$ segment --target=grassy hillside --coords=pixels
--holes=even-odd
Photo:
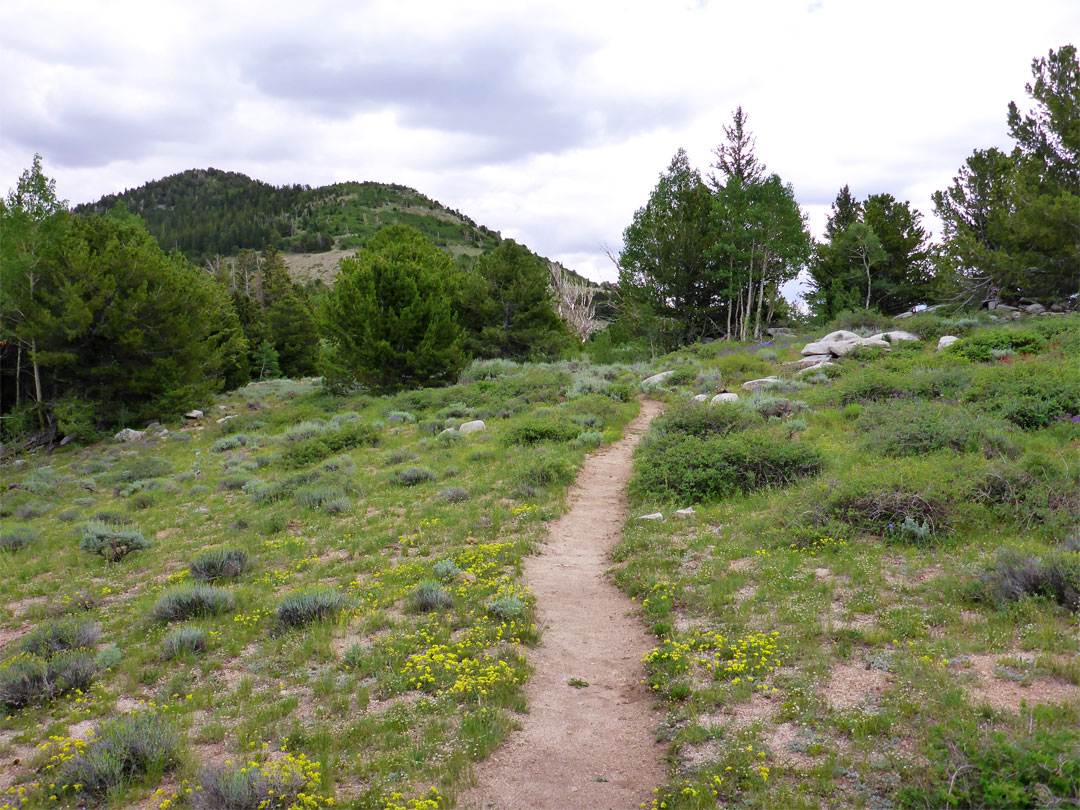
[[[716,343],[669,357],[669,408],[640,446],[631,488],[638,516],[662,511],[664,521],[631,519],[616,554],[618,583],[640,603],[658,643],[646,659],[649,684],[668,707],[673,773],[653,806],[672,808],[1040,807],[1075,803],[1080,795],[1080,665],[1077,613],[1080,608],[1080,323],[1074,315],[1000,327],[984,316],[952,320],[926,315],[904,322],[925,339],[870,351],[801,377],[780,363],[797,358],[804,339],[733,351]],[[741,394],[736,405],[694,404],[689,397],[726,387]],[[740,383],[774,374],[780,378],[749,396]],[[935,351],[941,333],[966,336],[947,351]],[[692,506],[696,513],[681,519],[673,510]]]
[[[535,549],[587,450],[615,438],[638,409],[639,380],[663,368],[675,372],[646,393],[669,403],[639,449],[631,488],[634,510],[614,555],[614,580],[637,601],[657,644],[645,661],[647,680],[670,713],[658,732],[670,741],[670,778],[657,795],[656,807],[1034,807],[1080,795],[1080,638],[1080,536],[1080,318],[1027,318],[1005,327],[984,315],[958,320],[923,314],[905,323],[924,340],[859,353],[801,377],[788,365],[804,342],[696,345],[648,367],[476,363],[455,386],[380,397],[331,398],[311,381],[259,383],[224,396],[198,420],[171,419],[134,441],[62,448],[6,466],[0,518],[0,790],[9,809],[99,804],[158,808],[349,806],[392,810],[452,807],[474,761],[490,755],[515,725],[536,630],[532,595],[520,583],[522,556]],[[740,394],[736,405],[695,405],[690,396],[727,388]],[[487,422],[482,433],[443,432],[474,418]],[[741,384],[768,375],[778,380],[752,396]],[[940,334],[962,335],[948,351],[934,350]],[[658,510],[663,521],[636,519]]]
[[[457,386],[380,398],[330,398],[309,381],[253,384],[224,398],[201,419],[176,421],[133,442],[69,448],[6,469],[0,524],[0,641],[0,789],[10,806],[40,807],[108,801],[113,805],[222,807],[209,797],[231,790],[260,802],[270,789],[289,798],[269,806],[286,808],[301,794],[312,797],[305,807],[348,803],[369,808],[430,807],[419,800],[433,787],[445,807],[475,759],[488,755],[511,727],[528,669],[524,650],[536,640],[530,596],[518,582],[521,558],[533,548],[546,520],[560,513],[564,491],[587,450],[621,435],[621,426],[636,413],[628,369],[533,366],[495,361],[472,366]],[[479,417],[488,430],[468,435],[445,429]],[[118,757],[130,773],[113,771]]]

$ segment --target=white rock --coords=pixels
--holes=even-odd
[[[830,352],[837,357],[844,356],[853,350],[860,347],[881,348],[890,349],[890,344],[883,339],[865,338],[859,338],[851,341],[833,343],[829,344]]]
[[[716,404],[724,402],[738,402],[738,394],[727,392],[716,395],[711,399],[710,404]]]
[[[891,343],[896,343],[904,341],[918,341],[921,339],[912,333],[900,330],[896,330],[873,335],[867,339],[874,340],[887,340]]]
[[[221,424],[226,422],[237,417],[237,414],[230,414],[216,420],[216,424]]]
[[[123,442],[137,441],[144,438],[146,433],[145,431],[140,431],[128,428],[124,428],[115,435],[115,440]]]
[[[1017,308],[1013,306],[999,303],[996,307],[996,311],[1000,311],[1009,313],[1017,311]]]
[[[691,399],[696,402],[705,402],[709,399],[708,395],[704,394],[698,394]]]
[[[486,431],[486,423],[482,420],[474,420],[462,424],[459,428],[460,432],[467,435],[475,432]]]
[[[188,419],[200,419],[204,417],[204,412],[201,410],[195,409],[184,414],[184,417]]]
[[[676,510],[675,515],[684,518],[693,517],[696,513],[693,507],[687,507],[687,508]]]
[[[829,348],[830,344],[825,342],[820,341],[806,344],[799,354],[806,356],[825,355],[829,354]]]
[[[663,514],[659,512],[639,516],[638,520],[663,520]]]
[[[780,382],[779,378],[771,375],[770,377],[753,380],[743,383],[742,388],[748,391],[755,391],[771,387],[775,384]]]
[[[1034,303],[1023,308],[1023,311],[1028,314],[1035,315],[1039,315],[1046,312],[1046,308],[1042,304]]]
[[[941,351],[959,340],[957,336],[946,335],[939,338],[937,349],[937,351]]]
[[[674,374],[674,370],[668,370],[651,376],[642,380],[641,385],[646,387],[649,386],[656,385],[662,382],[668,377]]]
[[[784,365],[792,365],[801,368],[812,366],[831,360],[833,356],[829,353],[809,355],[798,360],[789,362]]]
[[[907,311],[893,316],[893,320],[901,320],[913,317],[915,313],[912,311]]]
[[[839,330],[828,334],[821,338],[818,342],[825,343],[830,343],[834,342],[856,340],[862,337],[856,333],[844,330]]]

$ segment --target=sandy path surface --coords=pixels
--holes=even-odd
[[[536,671],[525,690],[530,714],[523,716],[523,726],[492,757],[476,766],[477,787],[460,797],[459,806],[471,810],[637,810],[664,778],[662,759],[666,748],[654,740],[654,731],[664,718],[644,685],[641,658],[653,645],[629,599],[606,580],[609,550],[617,542],[628,512],[625,497],[633,449],[663,405],[647,400],[624,439],[588,457],[570,494],[570,511],[552,525],[541,555],[525,559],[525,581],[536,597],[543,642],[529,657]],[[569,679],[580,679],[590,685],[579,689],[568,685]]]

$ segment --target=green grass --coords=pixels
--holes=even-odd
[[[142,445],[67,447],[8,472],[12,483],[37,482],[5,493],[0,529],[10,550],[0,561],[0,631],[15,638],[66,639],[78,626],[101,628],[96,646],[16,665],[40,680],[50,664],[65,677],[72,670],[63,656],[77,655],[94,678],[81,690],[46,686],[0,716],[0,752],[18,787],[0,801],[31,809],[105,801],[114,808],[148,801],[151,807],[209,807],[195,792],[265,800],[267,790],[303,792],[319,804],[381,809],[436,795],[449,807],[475,761],[493,752],[523,710],[528,648],[537,641],[531,596],[519,581],[522,560],[542,535],[544,521],[561,514],[566,487],[592,444],[615,440],[640,406],[618,399],[643,376],[629,369],[503,364],[496,371],[448,388],[404,392],[393,397],[331,397],[314,383],[283,380],[249,386],[219,399],[236,418],[203,430],[169,423],[170,437]],[[75,733],[145,711],[166,723],[143,730],[165,748],[132,753],[136,726],[108,730],[132,770],[115,785],[101,746],[90,750]],[[124,556],[102,540],[100,554],[79,550],[89,524],[96,532],[139,532],[147,546]],[[489,429],[447,444],[426,426],[465,418],[483,418]],[[526,426],[552,423],[574,427],[544,438],[540,452],[523,453],[511,440]],[[77,771],[98,780],[85,789],[49,787]],[[607,379],[612,393],[583,393],[585,377]],[[19,652],[14,642],[0,653],[0,669]],[[130,499],[145,492],[154,496],[134,514]],[[433,603],[416,604],[418,586],[436,594]],[[600,438],[574,443],[587,430]]]
[[[658,733],[670,743],[670,774],[651,806],[672,808],[1036,807],[1075,803],[1080,796],[1080,641],[1076,634],[1080,570],[1080,478],[1080,404],[1074,347],[1080,328],[1077,317],[1025,320],[980,338],[980,316],[959,331],[928,314],[919,323],[931,340],[870,359],[850,358],[808,387],[783,394],[806,408],[783,408],[760,429],[735,405],[713,410],[685,403],[707,385],[741,392],[741,381],[769,374],[794,377],[783,361],[795,359],[805,340],[778,342],[773,364],[755,348],[716,344],[680,351],[665,367],[692,360],[697,378],[668,388],[668,414],[655,422],[636,456],[633,512],[614,554],[614,581],[636,600],[656,642],[645,663],[647,682],[670,714]],[[711,446],[750,437],[762,429],[822,458],[821,470],[809,477],[759,481],[728,475],[734,456]],[[968,335],[972,351],[936,352],[936,332]],[[637,521],[633,516],[685,506],[697,501],[692,519]],[[987,347],[1018,346],[1006,363],[983,351]],[[1035,707],[1040,694],[1060,705]],[[747,458],[754,444],[736,445]]]

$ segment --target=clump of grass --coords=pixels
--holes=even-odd
[[[29,527],[16,527],[0,534],[0,552],[13,552],[21,550],[40,539],[40,532]]]
[[[163,642],[163,657],[169,659],[188,654],[198,654],[206,651],[208,635],[206,631],[201,628],[191,627],[181,627],[169,634]]]
[[[391,473],[390,479],[392,483],[402,486],[410,487],[433,481],[437,479],[437,475],[432,471],[428,469],[420,467],[410,467],[402,470],[397,470]]]
[[[458,503],[466,501],[470,498],[468,491],[460,487],[447,487],[440,490],[439,496],[448,503]]]
[[[154,617],[165,622],[180,621],[195,617],[219,615],[235,608],[235,597],[229,590],[219,587],[200,583],[187,586],[165,594],[160,597],[154,608]]]
[[[1039,556],[1022,555],[1014,553],[1005,554],[987,571],[979,579],[976,592],[977,598],[1000,605],[1029,596],[1044,597],[1073,612],[1080,611],[1080,555],[1066,552]]]
[[[189,562],[189,568],[192,578],[200,582],[211,583],[221,580],[238,578],[246,568],[248,560],[248,553],[241,549],[226,547],[217,547],[200,552]]]
[[[317,621],[334,617],[344,606],[345,598],[336,590],[322,585],[296,591],[286,595],[279,604],[277,611],[278,624],[286,628],[302,627]]]
[[[172,723],[156,712],[140,711],[120,716],[102,726],[96,737],[85,749],[63,764],[56,782],[95,802],[102,801],[118,787],[151,774],[159,774],[174,769],[180,762],[181,745],[180,737]]]
[[[153,544],[144,537],[138,530],[127,528],[120,524],[96,520],[88,523],[80,543],[80,548],[85,551],[98,554],[114,564],[134,552],[151,548]]]
[[[453,607],[453,601],[451,595],[439,582],[432,580],[425,580],[418,583],[415,587],[412,594],[412,605],[417,612],[426,612]]]

